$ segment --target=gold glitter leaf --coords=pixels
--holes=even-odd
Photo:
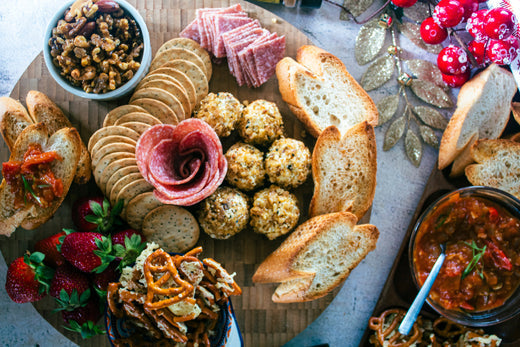
[[[385,135],[383,147],[383,150],[386,151],[390,150],[399,140],[403,136],[406,125],[406,120],[405,116],[401,116],[394,121],[389,127]]]
[[[373,4],[374,0],[344,0],[343,2],[343,6],[349,10],[352,14],[352,15],[356,17],[360,15],[364,12]],[[349,20],[350,16],[343,10],[342,10],[340,15],[340,19],[343,20]]]
[[[442,130],[446,128],[448,122],[440,112],[430,107],[424,106],[413,106],[413,111],[425,124],[437,129],[441,129]]]
[[[390,80],[394,72],[395,64],[392,56],[388,55],[384,55],[372,63],[365,72],[361,79],[361,84],[364,89],[368,91],[375,89],[379,87],[385,83]]]
[[[437,149],[439,148],[439,140],[433,129],[425,125],[421,125],[420,128],[420,133],[421,137],[425,143]]]
[[[414,23],[408,22],[404,22],[398,26],[400,32],[416,45],[422,49],[427,51],[431,53],[437,54],[441,51],[443,47],[439,44],[435,45],[430,45],[425,43],[422,39],[420,35],[420,25]]]
[[[364,65],[370,62],[377,56],[384,44],[386,33],[386,29],[382,28],[378,23],[378,19],[369,22],[361,27],[356,39],[355,48],[355,57],[359,65]]]
[[[403,9],[403,12],[404,16],[416,22],[421,22],[423,21],[430,16],[430,11],[428,3],[424,2],[417,2],[414,6],[408,7]]]
[[[434,106],[441,108],[450,108],[454,106],[453,102],[448,94],[444,90],[433,83],[426,80],[414,79],[411,88],[414,93],[418,97],[422,100]]]
[[[439,69],[435,64],[425,60],[417,59],[414,59],[405,61],[409,69],[414,76],[419,79],[426,80],[434,83],[440,87],[444,89],[448,89],[448,87],[442,79],[442,75]]]
[[[378,102],[377,107],[379,114],[378,127],[384,124],[392,118],[396,112],[398,108],[399,104],[399,95],[390,95]]]
[[[421,160],[423,151],[422,148],[422,143],[417,135],[409,128],[405,137],[405,150],[408,157],[411,162],[417,167],[419,167]]]

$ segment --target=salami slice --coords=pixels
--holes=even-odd
[[[252,50],[256,71],[257,80],[256,81],[256,87],[258,87],[267,81],[275,72],[277,63],[285,56],[285,36],[281,36],[253,48]]]
[[[200,35],[199,31],[197,18],[196,18],[189,24],[183,29],[179,35],[181,37],[191,39],[199,43],[200,45]]]
[[[139,169],[147,181],[155,187],[154,194],[162,203],[189,206],[201,201],[215,191],[218,186],[222,183],[227,171],[227,162],[223,153],[222,145],[215,131],[204,121],[194,118],[190,118],[181,122],[176,126],[157,125],[144,132],[138,142],[136,149],[136,155]]]
[[[222,58],[226,56],[225,47],[223,41],[222,34],[227,32],[231,30],[249,23],[253,22],[253,19],[247,17],[243,17],[235,15],[221,15],[219,16],[215,16],[213,21],[214,25],[213,54],[218,58]]]

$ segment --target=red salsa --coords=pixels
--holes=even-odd
[[[446,243],[446,259],[430,293],[430,298],[446,309],[480,311],[491,309],[502,305],[511,295],[520,284],[520,221],[514,217],[504,208],[486,199],[477,197],[461,197],[456,195],[439,206],[422,224],[417,232],[413,254],[413,260],[418,281],[422,285],[441,252],[440,244]]]
[[[3,163],[2,174],[15,196],[14,203],[15,208],[20,208],[28,204],[36,204],[44,208],[49,206],[54,199],[63,195],[63,184],[61,179],[55,177],[51,169],[51,164],[56,160],[61,160],[61,157],[54,151],[43,152],[40,144],[30,144],[24,156],[23,161],[9,161]]]

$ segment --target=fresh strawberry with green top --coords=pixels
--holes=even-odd
[[[112,209],[109,202],[106,198],[100,196],[98,197],[84,197],[79,199],[73,204],[72,211],[72,218],[74,223],[81,232],[95,231],[100,232],[105,234],[111,231],[114,225],[121,224],[119,216],[123,207],[123,201],[119,201]]]
[[[91,281],[96,291],[101,296],[106,296],[106,291],[109,283],[117,281],[121,274],[118,269],[120,261],[116,258],[103,272],[99,273],[92,274],[92,277]]]
[[[144,236],[140,232],[133,229],[126,229],[113,234],[111,238],[115,256],[121,260],[119,267],[120,271],[124,267],[133,264],[138,256],[139,256],[146,246],[146,240]]]
[[[73,232],[66,236],[61,246],[61,252],[65,259],[83,272],[94,272],[99,273],[105,270],[106,268],[115,258],[113,254],[111,239],[106,237],[99,233],[93,232]]]
[[[105,332],[102,326],[94,325],[101,317],[101,312],[98,301],[95,295],[92,295],[84,305],[73,310],[68,311],[63,309],[62,314],[62,319],[69,325],[64,327],[65,329],[80,333],[83,339],[89,338],[93,336],[106,333]]]
[[[54,273],[53,269],[43,264],[45,256],[43,253],[35,252],[31,254],[28,251],[25,255],[14,260],[8,267],[5,287],[10,299],[17,303],[24,303],[37,301],[43,298],[49,290],[49,285]]]
[[[70,305],[64,305],[69,303],[73,296],[79,298],[84,292],[89,290],[90,281],[87,275],[71,265],[66,263],[57,268],[51,283],[49,293],[52,297],[57,298],[61,308],[62,307],[67,307]],[[72,306],[76,305],[75,301]]]
[[[34,248],[35,251],[43,253],[45,256],[44,263],[54,268],[62,265],[65,263],[65,259],[62,255],[58,249],[58,245],[61,245],[61,242],[66,234],[65,231],[59,233],[38,241],[35,245]]]

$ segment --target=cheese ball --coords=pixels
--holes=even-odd
[[[250,104],[243,110],[242,115],[239,121],[238,128],[240,135],[246,143],[255,145],[268,146],[275,140],[283,135],[283,120],[276,104],[265,100],[256,100]]]
[[[244,107],[232,94],[225,92],[219,92],[218,94],[210,93],[203,99],[202,99],[194,113],[194,117],[204,120],[213,128],[219,137],[228,137],[236,127]]]
[[[229,148],[229,150],[224,154],[228,162],[228,170],[226,176],[226,181],[231,185],[241,190],[250,191],[262,186],[264,183],[265,176],[264,159],[264,154],[254,146],[240,142],[239,142]]]
[[[257,192],[254,196],[253,206],[250,210],[250,224],[256,233],[264,234],[268,239],[272,240],[291,231],[297,224],[300,215],[300,211],[298,207],[298,202],[296,196],[289,192],[275,185],[271,185],[270,187]]]
[[[294,188],[304,183],[309,175],[311,168],[311,154],[309,150],[302,141],[290,138],[280,138],[271,145],[265,159],[265,169],[270,182],[281,186],[285,188]]]
[[[219,187],[214,193],[203,201],[198,212],[198,220],[201,227],[206,234],[215,239],[227,239],[236,234],[245,228],[249,220],[249,207],[247,197],[241,192],[235,189],[228,187]]]

